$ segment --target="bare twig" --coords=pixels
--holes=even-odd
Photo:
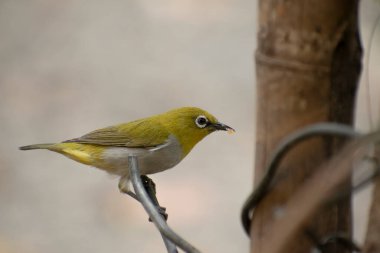
[[[168,250],[174,250],[172,243],[173,243],[183,250],[188,253],[200,253],[200,251],[193,246],[172,230],[166,223],[166,222],[160,214],[146,192],[141,180],[138,165],[137,157],[133,156],[129,156],[129,169],[133,186],[136,194],[140,202],[157,228],[160,232],[163,237],[166,246]],[[174,251],[168,251],[171,252],[176,252]]]

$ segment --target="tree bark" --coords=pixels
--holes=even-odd
[[[364,253],[379,253],[380,251],[380,177],[378,177],[376,181],[373,196],[372,204],[370,212],[370,216],[368,226],[366,239],[365,244],[363,250]]]
[[[325,121],[331,121],[352,124],[354,103],[354,99],[361,67],[361,49],[357,26],[358,0],[311,0],[307,1],[295,0],[259,0],[258,46],[256,54],[257,94],[257,117],[255,179],[258,183],[263,175],[268,158],[279,140],[288,134],[308,124]],[[276,210],[280,210],[297,188],[313,171],[341,147],[342,142],[322,139],[314,139],[301,144],[294,149],[280,166],[273,188],[256,209],[254,219],[251,225],[251,252],[262,252],[263,245],[268,242],[261,240],[271,232],[271,225],[276,218]],[[342,231],[351,234],[351,219],[350,202],[348,199],[321,213],[308,226],[320,237]],[[312,246],[310,241],[300,233],[300,238],[294,238],[294,245],[289,253],[308,252]],[[335,246],[327,252],[338,252]]]
[[[380,253],[380,177],[379,175],[375,181],[375,184],[373,193],[372,204],[370,211],[368,224],[366,237],[364,246],[363,251],[365,253]],[[375,146],[375,157],[378,158],[380,157],[380,143]]]

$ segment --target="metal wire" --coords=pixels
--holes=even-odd
[[[361,250],[359,246],[350,238],[346,235],[341,233],[337,233],[330,235],[323,237],[325,238],[319,239],[317,236],[313,231],[306,229],[305,233],[315,246],[315,248],[311,251],[314,253],[321,253],[325,252],[329,245],[333,243],[338,244],[343,248],[350,252],[361,252]]]
[[[271,183],[277,170],[279,164],[282,160],[287,152],[297,144],[312,137],[321,136],[337,136],[351,138],[358,137],[359,135],[356,131],[349,126],[336,123],[318,123],[303,128],[285,137],[280,143],[274,151],[269,161],[264,177],[254,191],[248,197],[243,206],[241,214],[241,219],[244,230],[249,235],[251,220],[251,215],[254,209],[268,192]]]
[[[171,229],[163,218],[159,213],[156,206],[152,202],[147,193],[142,183],[138,166],[138,162],[137,157],[133,156],[129,156],[129,169],[133,186],[136,194],[140,202],[143,206],[145,210],[154,223],[161,234],[164,240],[165,244],[167,248],[170,253],[175,252],[172,244],[176,245],[183,250],[188,253],[200,253],[200,251],[193,246]],[[170,252],[169,250],[174,250]]]

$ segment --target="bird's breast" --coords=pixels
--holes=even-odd
[[[163,171],[173,167],[181,161],[183,157],[182,153],[182,149],[178,140],[174,136],[170,136],[167,142],[154,148],[135,148],[113,147],[106,148],[102,155],[102,162],[97,167],[104,169],[110,173],[122,176],[128,174],[128,157],[132,155],[138,157],[139,167],[141,174],[151,174]]]

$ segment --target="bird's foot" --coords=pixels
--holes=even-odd
[[[130,182],[128,177],[124,177],[120,178],[118,186],[121,193],[127,194],[128,195],[139,202],[140,202],[136,194],[131,190],[130,185],[129,187]]]
[[[168,218],[168,214],[166,213],[166,209],[165,207],[157,206],[157,210],[161,216],[165,219],[166,222]],[[150,220],[148,221],[153,222],[151,218],[148,219]]]
[[[161,216],[166,220],[168,219],[168,215],[166,212],[166,208],[160,206],[156,196],[156,186],[152,179],[145,175],[142,175],[141,178],[144,187],[149,197],[152,201],[153,203],[156,207]],[[151,218],[148,220],[152,222]]]

